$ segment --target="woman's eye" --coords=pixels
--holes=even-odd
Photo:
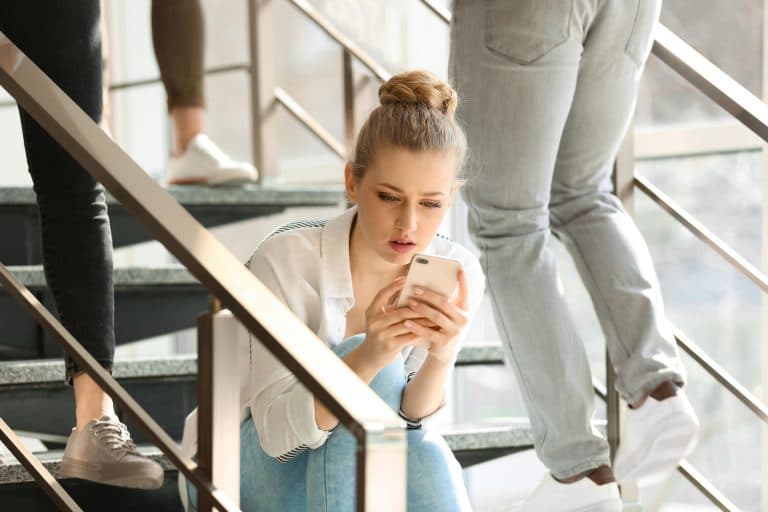
[[[381,192],[377,195],[379,195],[380,199],[390,202],[397,201],[398,199],[397,197],[386,193]]]
[[[426,202],[422,202],[422,205],[428,208],[440,208],[441,206],[440,202],[434,201],[424,201]]]

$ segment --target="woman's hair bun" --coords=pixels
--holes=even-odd
[[[379,88],[379,98],[381,105],[396,104],[403,104],[414,105],[421,104],[439,111],[452,119],[456,110],[458,101],[456,92],[453,88],[430,73],[425,71],[409,71],[392,77]]]

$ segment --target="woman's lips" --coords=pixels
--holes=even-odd
[[[390,241],[389,244],[391,248],[395,251],[399,253],[407,253],[413,250],[416,246],[416,244],[412,242]]]

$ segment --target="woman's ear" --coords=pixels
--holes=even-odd
[[[454,184],[451,190],[449,200],[449,205],[452,204],[458,192],[463,188],[467,181],[463,179],[456,179]]]
[[[354,174],[351,163],[347,162],[344,173],[345,180],[345,186],[347,198],[351,203],[356,203],[356,183]]]

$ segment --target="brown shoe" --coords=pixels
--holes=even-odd
[[[81,432],[73,429],[68,439],[61,465],[61,473],[64,478],[78,478],[115,486],[145,489],[158,489],[162,484],[164,475],[162,467],[156,462],[144,456],[138,452],[125,425],[110,417],[105,416],[97,420],[92,420]]]

